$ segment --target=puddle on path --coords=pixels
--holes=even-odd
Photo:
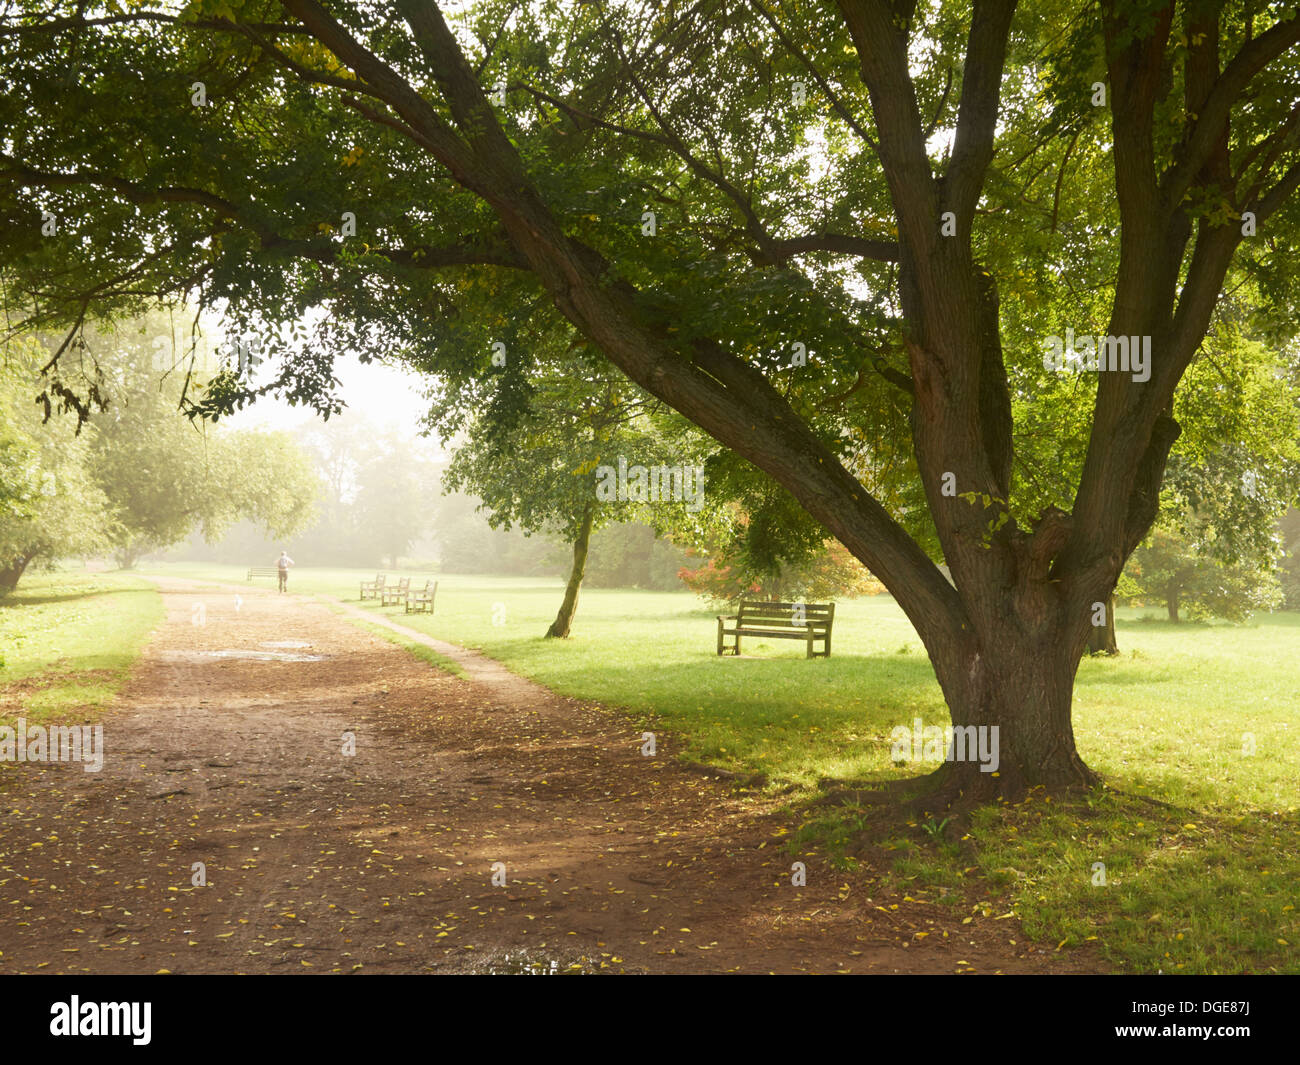
[[[329,656],[241,649],[226,649],[207,651],[163,651],[162,656],[166,660],[196,662],[215,658],[262,661],[295,662],[319,661]]]

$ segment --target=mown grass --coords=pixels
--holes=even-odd
[[[146,580],[124,574],[67,571],[26,575],[13,594],[0,599],[0,724],[12,725],[20,715],[33,724],[49,721],[64,724],[84,724],[97,719],[97,712],[113,703],[148,635],[164,616],[160,595]]]
[[[1020,917],[1028,934],[1064,948],[1090,941],[1120,970],[1177,972],[1300,971],[1300,921],[1295,910],[1300,879],[1300,827],[1297,823],[1300,614],[1274,614],[1242,626],[1174,624],[1122,610],[1117,623],[1120,657],[1082,662],[1075,693],[1075,729],[1082,755],[1106,777],[1107,787],[1084,799],[1051,802],[1043,796],[977,811],[959,833],[930,817],[893,817],[879,808],[820,808],[814,803],[831,782],[876,782],[914,776],[927,766],[891,763],[889,735],[896,725],[946,725],[948,715],[918,637],[888,597],[838,603],[832,658],[808,661],[796,641],[746,641],[742,659],[716,657],[714,613],[689,594],[592,589],[584,591],[572,640],[542,639],[560,599],[559,581],[441,576],[436,614],[400,617],[414,629],[480,650],[561,693],[626,709],[630,736],[645,728],[671,730],[691,758],[740,772],[762,772],[806,817],[795,845],[819,844],[847,866],[863,837],[890,856],[895,878],[953,904]],[[357,581],[374,572],[297,569],[293,589],[357,600]],[[243,576],[233,567],[167,567],[168,572],[225,580]]]

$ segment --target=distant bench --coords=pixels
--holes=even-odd
[[[405,600],[409,592],[410,578],[404,577],[399,579],[397,586],[385,584],[380,592],[381,605],[385,607],[390,605],[394,605]]]
[[[431,579],[426,581],[425,588],[408,592],[405,604],[406,613],[415,612],[434,612],[434,605],[438,582]]]
[[[728,653],[739,655],[741,636],[752,636],[802,640],[806,642],[808,658],[830,656],[834,609],[834,604],[815,604],[741,600],[737,615],[718,616],[717,655]],[[735,637],[732,646],[726,647],[725,636]],[[815,641],[822,641],[823,649],[819,652],[815,650]],[[727,628],[727,622],[734,622],[733,626]]]
[[[278,567],[273,566],[271,567],[249,567],[247,573],[247,580],[250,581],[257,577],[278,577]]]
[[[360,581],[360,600],[377,599],[383,607],[404,603],[406,612],[426,612],[433,613],[438,581],[431,579],[427,580],[423,589],[411,588],[411,578],[405,577],[398,579],[396,584],[387,583],[387,574],[379,573],[373,581]]]

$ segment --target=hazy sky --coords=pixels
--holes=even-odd
[[[375,363],[363,364],[354,357],[336,360],[334,373],[342,383],[341,394],[347,404],[343,413],[330,419],[330,424],[346,419],[352,410],[366,413],[370,419],[410,436],[417,435],[427,404],[423,397],[424,378],[403,368]],[[258,427],[291,430],[319,416],[305,407],[291,407],[286,401],[267,397],[231,417],[226,424],[233,428]],[[431,449],[437,447],[437,441],[431,438],[428,442]]]

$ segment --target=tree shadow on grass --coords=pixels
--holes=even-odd
[[[126,594],[137,594],[150,591],[147,587],[129,587],[95,588],[78,591],[71,591],[52,593],[25,594],[21,587],[9,595],[0,599],[0,611],[17,608],[47,605],[99,598],[106,596],[118,596]]]
[[[1270,812],[1245,806],[1215,809],[1201,802],[1170,803],[1112,786],[1066,797],[1031,791],[1023,801],[977,808],[967,817],[925,816],[905,802],[913,780],[892,786],[864,781],[857,797],[843,791],[802,800],[793,810],[803,826],[791,846],[817,845],[846,866],[861,860],[884,870],[908,890],[996,902],[984,915],[1015,912],[1029,937],[1073,949],[1094,942],[1109,962],[1129,972],[1250,973],[1300,971],[1300,918],[1294,904],[1293,885],[1300,876],[1300,823],[1293,813]]]

